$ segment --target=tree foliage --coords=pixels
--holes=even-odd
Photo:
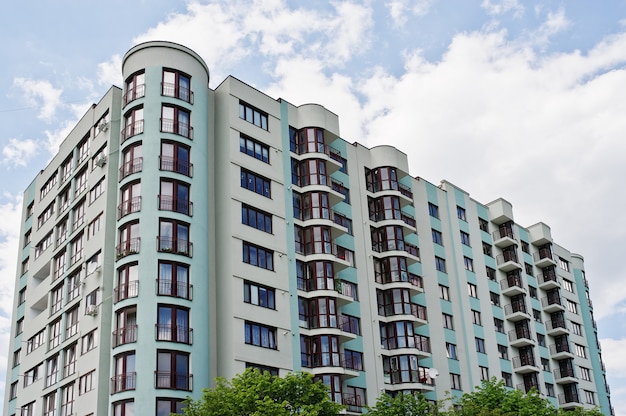
[[[314,381],[312,375],[307,373],[291,373],[283,377],[272,376],[269,372],[261,372],[257,369],[248,369],[230,381],[218,377],[216,388],[203,390],[203,396],[197,400],[188,400],[183,414],[187,416],[263,416],[267,415],[284,416],[292,415],[311,416],[335,416],[344,408],[331,400],[326,386],[320,381]]]
[[[367,416],[395,416],[418,415],[435,415],[440,414],[441,404],[437,403],[429,402],[423,394],[419,393],[414,394],[404,393],[400,393],[394,397],[387,394],[382,394],[378,398],[375,406],[367,409]]]

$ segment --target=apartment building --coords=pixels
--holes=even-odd
[[[516,224],[511,203],[503,199],[481,204],[448,181],[437,185],[409,174],[407,155],[389,145],[370,148],[341,139],[338,116],[315,103],[298,106],[271,97],[230,76],[215,89],[209,89],[209,69],[200,56],[186,47],[168,42],[148,42],[133,47],[123,58],[124,89],[114,87],[86,113],[59,148],[59,152],[26,189],[5,398],[5,415],[134,415],[135,409],[160,416],[180,411],[184,397],[199,398],[218,376],[230,378],[252,366],[280,375],[307,370],[328,385],[332,399],[347,406],[345,414],[359,414],[383,392],[419,391],[436,401],[449,391],[458,396],[491,377],[503,378],[507,386],[525,391],[536,388],[556,405],[567,408],[600,406],[607,416],[612,410],[582,257],[556,244],[546,223],[524,226]]]

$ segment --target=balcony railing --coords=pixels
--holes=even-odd
[[[533,340],[532,331],[528,328],[520,328],[518,329],[514,329],[509,331],[508,333],[509,341],[512,342],[522,339],[524,339]]]
[[[186,176],[191,177],[193,176],[193,163],[189,162],[188,160],[180,159],[168,156],[159,156],[159,160],[160,170],[164,171],[173,172],[179,173]]]
[[[193,202],[186,199],[179,199],[171,196],[163,195],[158,195],[158,205],[160,210],[167,211],[171,211],[181,213],[189,216],[193,216]]]
[[[560,296],[546,296],[548,297],[544,297],[541,299],[542,307],[546,308],[547,307],[552,305],[563,306],[562,301]]]
[[[568,377],[571,378],[576,378],[574,368],[557,368],[553,370],[554,377],[556,380]]]
[[[192,344],[193,329],[186,326],[173,325],[167,324],[156,324],[156,340],[161,341],[168,341],[181,343],[188,344]]]
[[[510,304],[505,305],[505,315],[509,315],[515,313],[522,313],[527,314],[526,302],[522,301],[517,301],[519,302],[513,302]]]
[[[559,405],[564,405],[570,403],[580,403],[579,395],[577,389],[575,391],[558,395],[558,401]]]
[[[550,345],[549,350],[551,355],[562,353],[572,353],[571,349],[570,344],[569,342],[561,342],[563,343],[559,343]]]
[[[347,411],[357,413],[362,413],[363,409],[362,401],[360,396],[353,394],[342,393],[342,402],[341,404],[345,406]]]
[[[118,220],[123,217],[131,213],[138,212],[141,210],[141,196],[138,196],[122,202],[118,207]]]
[[[157,251],[165,253],[170,253],[183,255],[188,257],[192,257],[193,247],[193,243],[185,239],[176,238],[168,237],[162,237],[158,236],[157,239]]]
[[[137,338],[138,326],[136,325],[129,325],[117,329],[112,332],[112,347],[114,348],[120,345],[136,342]]]
[[[140,237],[136,237],[122,242],[116,246],[116,255],[118,260],[126,256],[139,253],[140,245]]]
[[[120,181],[131,174],[136,173],[142,171],[143,161],[143,157],[139,157],[123,163],[119,170],[119,179]]]
[[[392,190],[398,191],[404,196],[410,199],[413,199],[413,194],[410,187],[406,186],[399,182],[391,180],[392,181],[377,182],[373,182],[367,183],[367,190],[374,193]]]
[[[550,319],[545,322],[546,328],[549,331],[559,328],[564,328],[562,329],[568,330],[567,324],[565,319]]]
[[[161,120],[161,132],[171,133],[185,137],[193,140],[193,127],[187,123],[163,118]]]
[[[382,349],[387,350],[391,350],[407,348],[414,348],[422,352],[427,353],[431,353],[430,339],[415,335],[408,335],[404,337],[400,336],[385,338],[381,338],[381,345]]]
[[[145,84],[139,84],[132,88],[127,90],[124,94],[123,97],[123,106],[127,105],[127,104],[136,99],[141,98],[145,96]]]
[[[504,251],[503,253],[496,256],[496,259],[497,265],[501,265],[505,263],[510,261],[515,263],[519,263],[517,253],[514,251]]]
[[[510,288],[517,287],[523,290],[525,289],[524,286],[522,278],[519,276],[509,276],[506,278],[501,280],[500,283],[501,290],[506,290]]]
[[[132,281],[127,284],[121,284],[114,288],[114,302],[116,303],[123,300],[130,298],[137,297],[138,295],[138,291],[139,281]]]
[[[515,235],[512,229],[510,228],[499,228],[492,233],[493,240],[498,240],[504,238],[509,238],[515,240]]]
[[[539,285],[551,282],[557,283],[558,285],[558,278],[556,272],[553,270],[548,270],[538,275]]]
[[[133,123],[125,126],[124,127],[121,133],[122,143],[128,139],[136,135],[143,133],[144,129],[144,120],[138,120]]]
[[[192,385],[193,375],[186,373],[166,372],[160,371],[155,371],[155,388],[160,389],[171,389],[188,391],[192,391]]]
[[[136,386],[136,372],[131,372],[118,375],[111,378],[111,393],[114,394],[119,392],[131,390],[135,390]]]
[[[423,278],[420,276],[409,272],[403,271],[389,271],[387,272],[375,272],[375,281],[380,284],[403,283],[409,283],[423,290]]]
[[[170,280],[166,280],[156,279],[157,295],[175,297],[183,299],[192,300],[193,286],[187,282],[173,282]]]
[[[552,252],[550,248],[540,248],[538,251],[533,253],[533,260],[536,262],[543,259],[548,259],[553,260],[553,257]]]
[[[193,104],[193,100],[194,96],[193,92],[189,88],[183,87],[179,85],[174,83],[170,83],[162,82],[161,84],[163,96],[174,97],[182,100],[191,104]]]
[[[513,367],[514,368],[518,368],[526,366],[536,367],[536,363],[533,355],[521,355],[519,356],[513,357],[512,363]]]
[[[526,394],[527,394],[533,389],[534,389],[541,394],[541,389],[539,385],[530,383],[521,383],[516,385],[517,390],[519,390]]]
[[[402,315],[411,315],[418,319],[427,321],[427,308],[421,305],[413,303],[396,303],[394,304],[382,305],[378,305],[378,309],[379,315],[387,317],[391,316]]]

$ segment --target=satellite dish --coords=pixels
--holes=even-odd
[[[428,374],[431,379],[434,379],[438,377],[439,373],[437,369],[433,368],[429,368],[428,370]]]

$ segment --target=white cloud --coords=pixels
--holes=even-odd
[[[384,3],[388,10],[393,22],[394,26],[399,27],[404,26],[410,16],[422,16],[427,15],[430,10],[433,0],[391,0]]]
[[[108,62],[98,63],[98,84],[108,86],[112,85],[116,85],[121,87],[123,83],[121,71],[122,63],[122,57],[118,54],[111,56]]]
[[[35,80],[24,78],[14,78],[14,86],[22,89],[24,93],[23,97],[29,105],[39,107],[38,119],[39,118],[49,123],[53,120],[57,110],[62,106],[61,97],[63,90],[55,88],[48,80]]]
[[[514,17],[518,18],[524,14],[525,10],[524,6],[520,4],[518,0],[483,0],[481,7],[484,8],[489,15],[502,15],[512,11]]]
[[[38,152],[38,144],[35,140],[29,139],[22,139],[10,138],[7,144],[2,149],[3,158],[2,163],[8,166],[18,167],[17,166],[25,167]]]

